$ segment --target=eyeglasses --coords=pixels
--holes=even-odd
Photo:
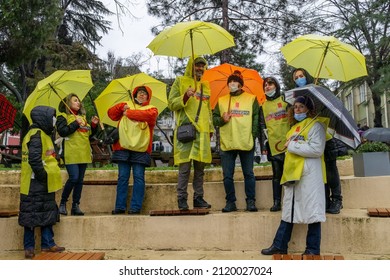
[[[149,94],[148,93],[142,90],[141,90],[137,92],[137,96],[139,94],[145,95]]]

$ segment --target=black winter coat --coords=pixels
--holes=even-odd
[[[19,225],[32,228],[37,227],[52,225],[59,221],[59,216],[58,207],[55,200],[55,193],[48,193],[47,178],[47,174],[43,167],[42,158],[42,152],[41,131],[32,136],[28,144],[27,144],[29,152],[28,161],[36,177],[30,181],[29,195],[20,194],[20,202]],[[49,136],[51,131],[53,131],[52,118],[55,111],[53,108],[41,110],[42,107],[36,107],[31,113],[33,122],[34,124],[29,128],[39,128],[46,132]]]

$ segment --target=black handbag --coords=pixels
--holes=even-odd
[[[192,141],[196,139],[196,130],[195,126],[191,123],[187,123],[179,126],[178,125],[177,132],[177,140],[183,143],[191,142]],[[201,92],[200,101],[195,119],[196,124],[199,118],[199,115],[202,103],[203,95],[203,87],[201,84]]]
[[[190,123],[188,124],[184,124],[178,127],[177,132],[177,138],[179,142],[186,143],[192,141],[196,139],[196,129],[194,125]]]

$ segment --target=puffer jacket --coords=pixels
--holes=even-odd
[[[19,225],[32,228],[36,227],[52,225],[59,221],[58,207],[55,200],[55,193],[48,193],[47,174],[43,166],[42,159],[42,152],[41,131],[39,131],[31,137],[29,143],[27,144],[29,151],[28,161],[35,175],[35,179],[31,179],[29,191],[28,195],[20,194],[20,211],[18,220]],[[53,117],[56,113],[54,108],[40,106],[35,108],[31,112],[31,118],[33,123],[28,129],[38,128],[42,129],[47,135],[51,135],[54,128],[53,123]]]

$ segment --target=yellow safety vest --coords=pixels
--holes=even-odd
[[[301,156],[286,151],[286,155],[284,165],[283,174],[281,180],[281,184],[291,181],[296,181],[300,180],[302,175],[304,166],[305,158]],[[312,118],[306,118],[306,119],[294,125],[288,132],[286,136],[287,139],[300,132],[300,133],[297,139],[302,140],[308,140],[308,134],[313,125],[320,120],[314,120],[314,122]],[[323,180],[326,184],[326,177],[325,164],[323,154],[321,157]]]
[[[288,104],[284,101],[282,97],[280,97],[273,100],[267,100],[263,103],[262,108],[263,113],[266,124],[267,129],[268,141],[271,151],[271,155],[277,155],[285,152],[286,148],[284,145],[286,141],[286,133],[289,131],[290,127],[288,120],[287,113],[286,109]]]
[[[34,175],[31,167],[28,161],[29,151],[27,145],[29,143],[31,136],[35,135],[39,131],[41,131],[42,153],[42,160],[44,168],[47,173],[47,179],[48,191],[49,193],[54,192],[62,188],[62,180],[59,166],[55,157],[55,152],[53,143],[51,138],[40,129],[34,128],[29,131],[23,139],[22,148],[21,180],[20,193],[23,194],[28,195],[30,188],[30,182]]]
[[[85,116],[78,115],[78,117],[82,117],[85,125],[76,130],[75,132],[68,136],[64,138],[63,144],[64,146],[64,160],[65,164],[69,164],[90,163],[92,162],[92,153],[89,138],[91,134],[91,128],[87,121]],[[64,117],[67,121],[68,125],[76,120],[76,117],[72,114],[61,113],[60,115]]]
[[[133,151],[142,152],[146,152],[149,146],[150,140],[150,131],[149,126],[147,122],[141,122],[132,120],[125,116],[124,115],[120,121],[118,128],[119,134],[119,142],[121,147]],[[129,107],[138,110],[146,110],[152,108],[156,108],[151,105],[143,106],[136,104],[131,103],[133,102],[127,102]]]
[[[230,108],[231,120],[224,125],[220,127],[220,135],[221,149],[222,151],[237,150],[249,151],[253,148],[254,142],[252,130],[253,103],[256,97],[250,93],[243,92],[242,94],[235,96],[226,95],[218,99],[219,109],[222,117],[223,113],[228,112],[230,102]]]

